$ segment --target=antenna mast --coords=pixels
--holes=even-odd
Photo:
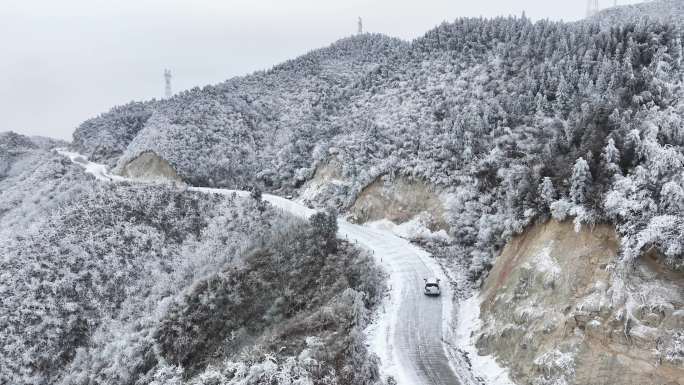
[[[361,17],[359,17],[358,20],[358,34],[363,34],[363,22]]]
[[[170,70],[165,68],[164,72],[165,84],[165,97],[169,99],[172,95],[171,81],[172,75]]]
[[[599,11],[599,4],[598,0],[588,0],[587,3],[587,18],[591,17],[598,13]]]

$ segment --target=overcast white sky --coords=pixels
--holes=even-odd
[[[40,135],[69,139],[75,127],[84,120],[107,110],[114,105],[163,96],[163,69],[168,66],[173,72],[174,91],[220,82],[231,77],[267,68],[356,32],[356,17],[363,16],[366,30],[408,39],[416,38],[439,23],[464,16],[520,15],[523,10],[533,19],[544,18],[570,20],[582,18],[587,0],[226,0],[2,0],[0,13],[0,132],[9,130],[31,135]],[[614,0],[599,0],[602,6],[612,5]],[[618,0],[620,4],[635,3],[629,0]]]

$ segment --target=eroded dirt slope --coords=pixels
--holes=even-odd
[[[156,154],[156,153],[148,151],[140,154],[122,167],[120,173],[123,177],[141,181],[156,182],[173,182],[182,183],[182,179],[178,175],[173,167],[170,163]]]
[[[620,241],[611,225],[600,225],[575,232],[572,223],[551,222],[534,226],[509,242],[497,259],[482,291],[481,317],[483,321],[482,333],[478,340],[479,353],[494,354],[501,363],[509,367],[516,382],[522,384],[579,384],[584,385],[621,384],[684,385],[684,364],[682,360],[682,342],[684,338],[684,275],[666,270],[654,254],[648,255],[629,268],[619,268],[616,262]]]
[[[444,204],[438,192],[430,185],[422,181],[399,177],[391,178],[387,176],[382,176],[361,191],[350,211],[353,219],[361,223],[384,219],[400,224],[422,215],[421,220],[432,230],[444,229],[448,228],[444,219]]]

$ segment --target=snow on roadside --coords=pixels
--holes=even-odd
[[[135,181],[110,173],[105,165],[91,162],[83,155],[58,148],[54,150],[59,154],[70,159],[73,163],[82,166],[87,173],[91,174],[98,180],[107,181],[126,182],[124,181],[145,183],[147,182]],[[316,210],[310,209],[284,198],[268,194],[264,194],[262,198],[280,209],[302,218],[307,218],[316,212]],[[188,187],[188,190],[197,192],[227,195],[235,194],[241,197],[246,197],[250,195],[250,192],[246,191],[212,188],[198,187]]]
[[[398,384],[411,384],[416,383],[408,378],[395,355],[395,351],[393,341],[393,337],[395,333],[395,326],[399,320],[399,309],[400,305],[399,300],[402,289],[403,283],[396,275],[389,273],[388,283],[389,291],[387,297],[383,299],[382,303],[365,331],[368,339],[369,349],[380,358],[380,371],[384,377],[392,377],[396,380]],[[387,270],[387,265],[382,266]]]
[[[60,148],[56,148],[55,151],[59,154],[70,159],[74,163],[79,165],[84,168],[86,172],[92,174],[96,179],[104,181],[126,181],[127,179],[119,176],[113,175],[109,173],[106,166],[102,164],[95,163],[88,161],[86,156]]]
[[[376,354],[380,359],[380,370],[383,377],[393,377],[399,385],[409,385],[420,384],[419,380],[411,375],[401,363],[398,350],[394,347],[395,327],[399,321],[400,302],[404,288],[404,283],[400,271],[401,267],[392,260],[392,253],[386,251],[397,245],[400,250],[405,248],[406,241],[398,238],[386,230],[379,230],[364,226],[356,225],[340,219],[339,224],[339,237],[354,241],[358,244],[372,253],[377,263],[382,266],[389,276],[387,281],[388,293],[365,331],[370,351]]]
[[[449,276],[441,265],[428,252],[417,246],[410,244],[414,251],[433,274],[433,278],[440,279],[442,292],[442,346],[453,372],[463,385],[474,385],[479,383],[469,366],[468,362],[458,350],[461,344],[454,346],[453,341],[457,341],[457,323],[461,317],[455,318],[454,302],[458,300],[458,296],[454,289],[449,283],[461,284],[465,280]],[[451,239],[445,231],[431,232],[417,217],[407,222],[398,225],[386,219],[367,223],[366,227],[384,231],[389,231],[397,236],[408,240],[422,238],[422,239],[443,240],[447,241]],[[507,383],[491,383],[495,385],[510,385]],[[411,382],[399,381],[400,384],[406,383],[411,384]]]
[[[389,231],[402,238],[409,239],[415,239],[420,238],[430,240],[448,241],[451,239],[444,229],[434,232],[427,228],[421,219],[416,217],[411,220],[398,225],[389,220],[385,219],[367,223],[366,226],[372,228]]]
[[[464,385],[477,383],[473,375],[485,380],[487,385],[513,385],[508,376],[508,372],[497,364],[491,356],[479,356],[472,337],[480,329],[479,309],[480,301],[476,295],[460,303],[457,319],[454,319],[454,303],[455,297],[448,285],[443,285],[443,317],[442,338],[444,350],[454,372]],[[394,377],[398,384],[410,385],[417,383],[401,364],[392,343],[395,327],[399,321],[399,308],[403,284],[399,274],[393,273],[393,266],[390,260],[380,258],[379,262],[389,273],[389,296],[384,300],[373,321],[366,330],[370,350],[380,357],[382,375]],[[363,226],[355,225],[340,219],[339,223],[340,227],[339,236],[355,240],[368,249],[377,257],[383,254],[381,238],[387,243],[387,235],[393,235],[402,238],[426,238],[431,239],[447,237],[446,233],[432,232],[418,221],[411,221],[401,225],[396,225],[389,221],[379,221]],[[54,150],[82,167],[99,180],[110,182],[125,182],[129,179],[108,173],[107,166],[88,161],[86,156],[61,149]],[[274,195],[264,194],[263,199],[283,210],[306,219],[317,211],[297,203]],[[402,247],[410,247],[433,273],[435,278],[439,278],[443,282],[451,282],[443,269],[429,253],[403,239]],[[249,196],[250,192],[233,190],[196,187],[187,187],[192,191],[225,195],[235,194],[241,197]],[[451,341],[456,341],[457,348],[466,352],[472,365],[472,372],[463,358],[454,352]]]
[[[477,292],[465,300],[459,300],[457,293],[451,293],[447,284],[443,286],[443,318],[443,344],[446,355],[449,359],[451,367],[463,384],[478,384],[478,378],[488,385],[514,385],[509,376],[508,370],[500,366],[492,356],[479,356],[475,343],[475,337],[481,328],[480,311],[480,300]],[[429,239],[450,240],[445,231],[432,232],[421,223],[419,219],[415,218],[408,222],[398,225],[388,220],[383,220],[367,223],[368,227],[390,231],[400,237],[408,239],[414,239],[418,238]],[[443,282],[453,282],[458,285],[465,285],[465,277],[449,277],[442,266],[428,253],[418,247],[414,247],[423,261],[435,274],[435,278],[439,278]],[[467,361],[463,356],[462,352],[467,353]],[[468,370],[468,362],[472,368]],[[553,266],[549,264],[544,266]]]
[[[455,333],[456,342],[457,346],[467,354],[472,366],[472,371],[475,376],[483,379],[485,384],[490,385],[515,385],[511,380],[509,374],[508,369],[503,368],[496,362],[492,356],[483,356],[479,355],[475,343],[475,337],[481,328],[480,311],[480,307],[481,301],[478,294],[476,293],[467,299],[459,302],[457,321]]]

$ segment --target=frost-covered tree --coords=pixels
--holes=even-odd
[[[572,91],[568,83],[562,74],[556,91],[554,108],[557,114],[563,118],[565,118],[570,111],[572,107]]]
[[[637,7],[639,13],[608,13],[580,23],[533,21],[526,18],[462,19],[440,25],[410,43],[372,34],[356,35],[264,71],[181,93],[170,99],[123,106],[83,124],[74,136],[77,150],[120,166],[141,152],[154,151],[169,162],[189,184],[237,188],[256,184],[270,193],[295,195],[326,164],[340,165],[334,182],[309,199],[316,205],[347,209],[365,187],[386,175],[415,178],[452,193],[461,185],[481,198],[453,199],[464,207],[449,208],[448,229],[465,254],[477,263],[476,271],[483,271],[507,237],[520,231],[548,206],[529,182],[551,176],[559,199],[553,212],[565,219],[625,221],[623,237],[634,236],[660,211],[658,192],[672,178],[673,156],[684,144],[681,114],[681,18],[673,15],[662,16],[663,1]],[[574,165],[581,156],[595,175],[585,187],[571,191]],[[645,209],[638,214],[622,216],[632,204]],[[584,202],[580,207],[570,197],[574,191]],[[682,10],[680,2],[668,1],[667,7]],[[631,192],[620,175],[630,181]]]
[[[669,181],[663,185],[660,193],[661,199],[660,204],[660,208],[664,211],[675,215],[684,213],[684,189],[681,184],[674,181]]]
[[[541,199],[545,205],[549,206],[556,200],[557,194],[550,177],[544,177],[541,184],[540,184],[538,193]]]
[[[601,157],[601,163],[604,171],[609,175],[614,175],[620,172],[620,154],[618,149],[616,148],[614,138],[609,138],[607,143],[602,152]]]
[[[336,213],[331,209],[324,212],[318,212],[310,217],[309,221],[312,227],[314,237],[319,240],[327,252],[334,252],[337,243],[336,239],[338,227]]]
[[[592,185],[592,175],[587,161],[582,158],[578,158],[574,165],[571,180],[570,193],[570,197],[573,202],[579,204],[583,204],[587,201]]]

